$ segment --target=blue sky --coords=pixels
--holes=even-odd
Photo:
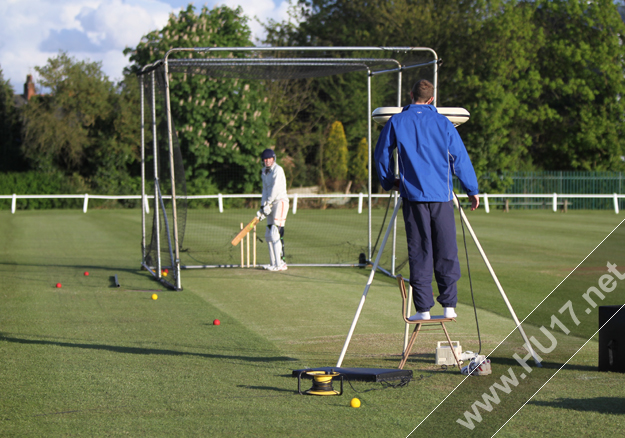
[[[263,22],[270,18],[279,21],[287,18],[288,0],[214,0],[195,2],[188,0],[0,0],[0,66],[5,80],[9,80],[15,91],[21,94],[27,74],[32,74],[37,85],[37,74],[33,67],[45,65],[48,59],[57,55],[61,49],[76,59],[102,62],[103,71],[113,80],[121,78],[123,68],[128,64],[128,60],[122,53],[125,46],[134,47],[147,32],[164,27],[171,12],[175,13],[193,2],[197,10],[205,4],[211,8],[217,5],[241,6],[245,14],[253,19],[249,23],[255,37],[262,37],[262,26],[253,18],[257,17]]]

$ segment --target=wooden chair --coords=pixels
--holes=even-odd
[[[402,370],[409,356],[411,350],[416,340],[418,334],[422,326],[440,324],[449,343],[451,350],[459,369],[461,369],[461,363],[457,355],[445,326],[445,322],[455,321],[455,318],[446,318],[442,316],[439,317],[435,316],[428,320],[410,321],[406,315],[407,303],[407,293],[403,277],[398,274],[397,279],[402,297],[402,317],[407,324],[415,324],[415,328],[410,338],[407,346],[402,355],[402,359],[398,368]]]

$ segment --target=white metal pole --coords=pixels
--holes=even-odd
[[[356,326],[370,287],[376,272],[382,254],[392,228],[393,221],[397,215],[397,213],[402,203],[401,198],[395,208],[384,237],[377,254],[376,259],[371,269],[371,272],[352,323],[339,358],[336,367],[341,367],[345,354]]]
[[[397,216],[393,222],[393,239],[392,244],[391,267],[391,274],[396,275],[395,269],[396,265],[396,257],[397,235]],[[402,75],[401,70],[398,73],[397,106],[401,106],[401,89]],[[396,147],[394,151],[395,165],[394,171],[395,175],[395,178],[399,178],[399,158],[397,149]],[[394,202],[396,206],[399,198],[399,192],[396,191],[394,194]]]
[[[168,62],[168,53],[165,58],[164,63],[164,75],[166,91],[165,95],[166,101],[166,106],[169,148],[170,175],[171,181],[171,194],[173,221],[175,264],[174,269],[176,278],[175,279],[176,283],[175,286],[178,291],[182,289],[181,283],[180,260],[179,246],[178,225],[178,217],[177,213],[175,179],[176,177],[174,165],[173,134],[173,126],[171,110],[169,77]]]
[[[396,250],[397,244],[396,240],[397,236],[397,218],[395,216],[393,234],[393,243],[392,260],[391,271],[392,275],[396,275],[395,269],[396,267]],[[398,74],[397,95],[397,106],[401,108],[402,80],[402,73],[400,69]],[[405,323],[404,334],[404,352],[409,340],[410,333],[410,328],[408,323]],[[395,172],[396,178],[400,178],[399,169],[399,157],[396,148],[395,151]],[[409,298],[408,299],[407,308],[408,316],[410,316],[412,289],[409,284],[408,291]],[[395,206],[400,202],[399,197],[399,190],[395,194]]]
[[[474,241],[482,258],[506,305],[527,347],[532,355],[537,366],[541,367],[539,356],[534,351],[529,340],[526,335],[507,296],[500,283],[483,249],[465,214],[463,209],[460,207],[456,197],[454,197],[454,203],[459,210],[461,217]]]
[[[144,102],[145,98],[144,81],[144,77],[143,74],[140,78],[140,89],[141,131],[141,192],[142,196],[141,201],[141,215],[142,237],[141,245],[142,251],[142,264],[145,264],[146,254],[146,218],[145,218],[147,206],[145,188],[145,111]]]
[[[367,82],[368,99],[367,108],[368,132],[368,205],[368,260],[371,260],[372,254],[372,202],[372,163],[373,159],[372,152],[372,135],[371,112],[371,76],[370,71],[368,71]]]
[[[434,96],[433,104],[436,108],[438,100],[438,59],[437,55],[433,50],[432,53],[434,56],[435,61],[433,67],[433,80]]]
[[[157,278],[162,279],[162,261],[161,256],[160,233],[159,191],[159,177],[158,154],[157,132],[156,123],[156,109],[155,86],[155,71],[151,72],[152,108],[152,123],[153,145],[153,156],[154,178],[154,219],[156,239],[156,253],[157,257],[156,264],[156,270]]]

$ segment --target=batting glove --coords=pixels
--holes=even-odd
[[[260,209],[256,214],[256,216],[259,220],[260,221],[264,220],[266,217]]]
[[[261,206],[261,212],[266,216],[268,216],[271,212],[271,206],[268,204],[264,204],[266,205]]]

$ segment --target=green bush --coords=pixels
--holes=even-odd
[[[77,175],[73,175],[68,177],[60,173],[45,173],[30,171],[28,172],[14,172],[0,173],[0,194],[5,195],[9,195],[16,194],[20,195],[53,194],[84,194],[88,191],[81,177]],[[73,208],[82,206],[82,199],[22,199],[17,202],[17,209]],[[0,209],[9,209],[11,205],[11,200],[4,200],[0,205]]]

